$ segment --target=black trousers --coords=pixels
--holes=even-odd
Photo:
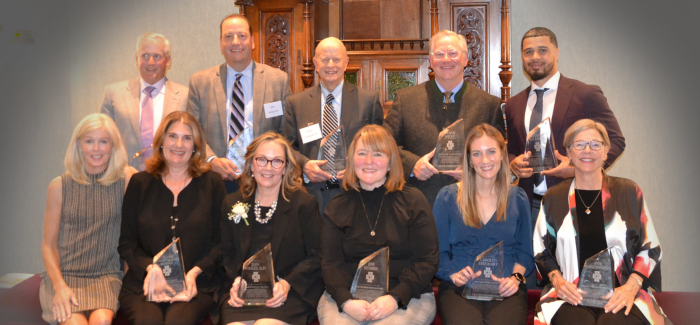
[[[637,325],[647,324],[646,319],[637,306],[633,306],[628,316],[624,314],[625,309],[620,310],[615,314],[611,313],[605,313],[603,308],[579,306],[574,306],[565,302],[557,311],[552,320],[551,324],[554,325]]]
[[[527,322],[527,312],[528,308],[527,301],[527,288],[525,284],[521,284],[517,292],[511,296],[501,301],[485,301],[471,300],[461,296],[465,286],[459,288],[449,281],[442,281],[439,288],[438,297],[438,311],[442,320],[445,325],[455,324],[476,325],[482,325],[486,324],[491,325],[525,325]]]
[[[149,302],[143,294],[135,294],[127,290],[122,289],[119,299],[121,309],[122,309],[132,325],[196,325],[207,316],[214,306],[214,302],[211,294],[199,292],[193,299],[188,302],[162,303]]]

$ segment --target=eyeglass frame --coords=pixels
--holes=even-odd
[[[283,167],[285,165],[286,161],[282,159],[278,158],[268,159],[265,157],[259,156],[261,157],[254,157],[253,159],[255,164],[259,167],[264,168],[269,164],[270,164],[273,169],[279,169]],[[280,165],[276,167],[274,165],[274,161],[281,161]],[[259,159],[260,161],[265,160],[265,164],[263,165],[262,166],[259,162],[258,163]]]
[[[464,51],[458,50],[450,50],[446,52],[442,51],[433,52],[429,53],[433,57],[438,60],[442,60],[446,57],[452,60],[459,58],[460,56]],[[450,57],[449,53],[453,52],[451,53],[456,53],[458,54],[454,57]]]
[[[585,150],[587,146],[588,147],[593,151],[599,151],[603,149],[606,145],[603,141],[595,140],[596,139],[588,141],[581,140],[572,142],[570,146],[572,148],[571,149],[580,151]],[[593,143],[599,143],[600,147],[596,149],[595,147],[594,149]],[[583,145],[583,147],[579,149],[575,147],[577,143]]]

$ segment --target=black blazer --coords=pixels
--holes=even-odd
[[[567,78],[562,75],[560,79],[551,122],[554,145],[561,155],[567,156],[566,150],[563,145],[564,136],[567,129],[578,120],[586,118],[602,123],[606,128],[610,139],[611,145],[604,168],[610,167],[622,153],[625,148],[625,140],[615,116],[609,107],[607,100],[599,86],[585,84],[577,80]],[[524,121],[527,102],[530,91],[530,86],[508,100],[505,105],[505,111],[508,129],[508,152],[511,160],[524,153],[527,134]],[[535,176],[525,179],[520,179],[519,186],[525,190],[531,203],[533,198],[533,187]],[[548,189],[564,180],[563,179],[552,177],[546,177]]]
[[[139,172],[132,177],[126,190],[122,212],[122,224],[118,250],[121,256],[127,263],[129,268],[123,280],[123,287],[137,294],[143,293],[142,287],[148,265],[153,263],[153,257],[172,242],[171,215],[174,197],[171,191],[166,187],[161,178],[156,178],[146,172]],[[221,255],[219,248],[221,235],[219,226],[220,209],[225,193],[223,181],[220,175],[210,170],[192,180],[178,195],[178,219],[174,235],[180,238],[185,272],[198,265],[203,271],[196,280],[198,292],[214,293],[223,280],[223,272],[219,266]]]
[[[319,249],[321,220],[318,209],[318,203],[314,197],[302,191],[297,191],[287,195],[288,201],[284,199],[280,190],[276,211],[273,216],[274,220],[271,248],[275,275],[286,280],[297,293],[307,302],[315,308],[324,289],[321,274]],[[231,287],[236,277],[240,276],[242,266],[249,252],[251,240],[252,227],[246,225],[242,219],[237,225],[234,221],[228,219],[228,214],[236,203],[243,202],[250,204],[250,208],[248,212],[248,223],[256,222],[253,209],[254,203],[254,195],[244,200],[240,191],[226,195],[221,211],[222,244],[224,253],[223,264],[226,275],[225,283],[221,290],[221,302],[227,301]]]

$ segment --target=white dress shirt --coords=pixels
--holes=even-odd
[[[524,120],[526,131],[529,132],[530,120],[532,112],[537,100],[537,96],[535,92],[536,89],[543,89],[547,88],[548,90],[544,92],[543,99],[542,116],[542,120],[549,118],[551,123],[555,101],[558,89],[559,81],[561,76],[560,72],[558,72],[548,80],[542,87],[538,87],[533,81],[531,84],[530,91],[528,98]],[[538,186],[534,186],[534,193],[540,195],[544,195],[547,190],[546,177],[544,175],[544,181]]]

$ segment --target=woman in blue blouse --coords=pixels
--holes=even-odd
[[[524,190],[510,185],[510,173],[505,141],[500,133],[490,125],[482,124],[472,129],[467,136],[464,154],[462,181],[442,188],[437,197],[433,210],[438,231],[440,262],[436,276],[441,280],[438,297],[438,309],[444,324],[526,324],[527,308],[527,289],[523,279],[534,267],[532,244],[532,231],[530,227],[530,207]],[[491,277],[500,283],[499,290],[502,300],[482,301],[467,299],[461,296],[466,284],[471,280],[484,275],[471,269],[477,255],[503,240],[504,256],[504,274],[513,274],[502,278]]]

